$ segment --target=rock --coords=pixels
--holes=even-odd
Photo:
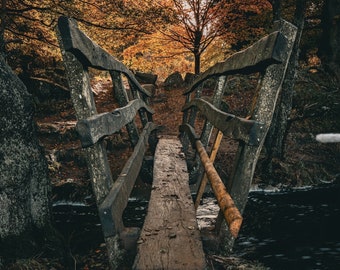
[[[150,93],[151,93],[152,98],[154,95],[155,97],[156,89],[156,85],[152,84],[142,84],[142,87]]]
[[[186,73],[184,80],[184,81],[186,85],[190,85],[194,80],[196,76],[195,74],[191,73]]]
[[[32,228],[37,229],[36,234],[49,224],[50,218],[49,196],[50,188],[50,182],[48,176],[48,167],[36,135],[36,127],[33,121],[33,108],[32,96],[28,93],[24,84],[13,72],[2,57],[0,57],[0,124],[1,128],[0,145],[0,233],[1,242],[0,245],[0,250],[20,256],[24,256],[35,252],[33,247],[39,247],[35,241],[31,231]],[[17,249],[23,242],[27,244],[31,240],[31,244],[21,250]],[[11,250],[11,247],[18,250]]]
[[[164,82],[164,87],[167,91],[168,90],[172,88],[178,87],[182,87],[184,85],[184,81],[181,74],[177,71],[176,72],[168,76]]]
[[[151,84],[155,85],[158,77],[157,75],[149,73],[145,73],[137,72],[135,73],[135,77],[139,83],[144,84]]]

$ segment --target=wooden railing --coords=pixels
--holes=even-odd
[[[196,198],[195,207],[187,201],[185,205],[179,206],[178,198],[190,198],[188,176],[180,177],[171,174],[178,169],[183,174],[189,172],[182,170],[182,161],[176,170],[172,164],[166,164],[164,172],[157,172],[157,188],[163,188],[158,194],[155,186],[152,192],[155,198],[166,208],[171,197],[175,202],[171,203],[184,221],[183,215],[188,211],[193,215],[200,202],[208,181],[217,199],[220,211],[215,224],[215,231],[217,235],[221,232],[222,222],[226,220],[231,241],[237,237],[242,223],[242,216],[257,161],[272,119],[274,110],[296,34],[296,27],[284,21],[277,22],[277,30],[259,41],[247,49],[233,55],[224,62],[215,65],[197,77],[190,88],[184,93],[186,102],[183,108],[183,122],[180,128],[183,149],[187,157],[194,151],[194,161],[198,166],[193,166],[189,174],[200,180]],[[58,22],[58,36],[72,98],[78,121],[76,126],[86,158],[109,256],[111,268],[118,268],[116,264],[121,254],[120,241],[126,249],[131,243],[134,247],[139,234],[139,228],[125,228],[122,219],[122,214],[128,202],[129,197],[143,163],[144,156],[148,148],[155,149],[157,139],[154,131],[158,128],[152,121],[153,110],[148,105],[149,92],[143,89],[129,69],[88,38],[78,27],[75,21],[62,16]],[[178,264],[187,269],[187,263],[180,259],[187,255],[176,248],[191,237],[195,237],[194,246],[199,245],[199,254],[191,248],[192,257],[199,256],[197,263],[202,270],[205,266],[198,228],[187,224],[184,237],[180,237],[180,233],[169,233],[173,226],[164,226],[170,219],[172,213],[167,213],[165,220],[158,222],[148,219],[147,228],[143,228],[145,239],[141,239],[144,243],[139,245],[139,251],[135,265],[136,269],[147,269],[150,258],[154,257],[155,252],[147,252],[148,244],[157,249],[160,240],[152,241],[149,233],[151,226],[156,226],[155,232],[160,235],[167,235],[166,239],[176,244],[166,246],[173,251],[167,253],[167,258],[171,258],[172,254],[177,254]],[[258,73],[262,74],[252,112],[247,118],[238,117],[219,109],[226,86],[227,75]],[[125,126],[134,149],[117,179],[113,181],[103,139],[112,134],[121,131]],[[108,71],[112,79],[114,95],[120,107],[110,112],[98,114],[90,85],[89,68]],[[236,140],[239,144],[231,176],[226,181],[220,177],[213,164],[223,136]],[[217,85],[210,102],[202,98],[202,85],[211,78],[216,78]],[[176,151],[169,145],[162,146],[172,153],[174,162],[183,159],[176,141]],[[210,155],[207,147],[214,129],[217,130]],[[172,190],[174,182],[184,179],[179,185],[182,190],[175,194]],[[157,263],[165,258],[164,253],[156,255],[154,269],[158,269]],[[130,91],[126,91],[122,79],[122,75],[127,79]],[[203,126],[197,127],[197,118],[204,118]],[[143,254],[149,254],[147,260],[141,260]],[[175,143],[175,140],[166,139],[162,141]],[[171,263],[167,263],[167,269],[171,269]],[[195,222],[195,218],[189,218],[191,222]],[[159,147],[159,152],[163,151],[163,147]],[[154,203],[153,210],[159,204]],[[196,133],[201,128],[200,135]]]
[[[155,149],[156,139],[153,133],[157,126],[152,122],[153,111],[148,105],[148,99],[150,95],[138,82],[128,68],[118,61],[87,37],[78,27],[75,21],[61,16],[58,22],[58,36],[72,98],[78,121],[76,127],[84,150],[101,221],[112,268],[120,254],[119,245],[120,240],[127,246],[127,242],[133,235],[135,242],[139,236],[137,228],[125,228],[122,219],[122,215],[142,165],[144,156],[149,144]],[[103,138],[119,131],[126,126],[134,150],[117,179],[113,181],[105,148],[103,142]],[[98,114],[96,108],[90,84],[89,73],[89,68],[109,71],[112,79],[114,95],[120,107],[110,112]],[[127,79],[131,91],[127,92],[123,84],[122,75]],[[136,124],[138,116],[141,128]]]
[[[186,154],[190,157],[190,151],[196,151],[195,157],[197,166],[192,166],[197,172],[190,175],[197,179],[191,179],[192,182],[200,181],[196,198],[195,207],[197,208],[200,202],[208,181],[217,199],[220,210],[215,226],[215,233],[219,236],[222,220],[226,220],[229,230],[231,239],[237,238],[242,222],[242,213],[246,203],[256,164],[269,128],[288,62],[296,34],[296,27],[285,21],[276,22],[277,30],[260,40],[250,47],[229,57],[226,61],[218,63],[199,75],[185,93],[186,102],[183,108],[183,122],[180,128],[183,147]],[[219,107],[226,88],[226,80],[228,75],[258,73],[262,75],[257,90],[254,109],[247,119],[243,118],[221,111]],[[239,142],[238,148],[231,176],[227,180],[220,177],[213,164],[223,135]],[[217,83],[210,103],[202,98],[202,89],[205,81],[211,78],[216,78]],[[211,135],[214,128],[218,131],[209,157],[206,149],[210,140]],[[197,127],[197,118],[205,118],[203,125]],[[197,129],[201,130],[199,135],[195,134]]]

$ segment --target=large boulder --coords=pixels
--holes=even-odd
[[[178,87],[182,87],[184,85],[184,81],[181,74],[177,71],[167,77],[164,82],[164,87],[166,90],[170,90],[170,89]]]
[[[44,229],[50,220],[49,196],[50,186],[48,175],[47,163],[44,157],[42,150],[39,145],[33,120],[33,105],[31,96],[23,83],[12,71],[1,56],[0,59],[0,125],[1,129],[0,146],[0,257],[7,258],[9,254],[15,257],[19,257],[31,252],[35,252],[32,247],[40,247],[34,244],[37,238],[32,236],[33,231],[37,232]],[[39,233],[37,235],[43,236],[43,234]]]

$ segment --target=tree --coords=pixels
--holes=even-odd
[[[115,1],[77,0],[72,1],[50,0],[35,1],[31,0],[1,0],[0,29],[0,52],[6,59],[16,73],[24,73],[29,76],[42,77],[51,80],[54,70],[48,71],[55,68],[57,63],[61,61],[60,53],[55,34],[55,28],[58,17],[62,15],[75,18],[83,29],[99,44],[111,53],[119,57],[124,49],[134,43],[143,35],[153,33],[155,26],[169,20],[169,14],[167,6],[161,6],[150,0],[142,1],[121,0]]]
[[[169,31],[164,33],[173,40],[181,44],[186,49],[193,53],[195,64],[195,74],[200,73],[200,59],[201,55],[216,37],[221,36],[225,29],[223,23],[226,16],[225,12],[226,10],[224,1],[206,0],[184,0],[186,1],[173,0],[177,22],[177,26],[168,30]]]
[[[184,48],[189,51],[194,55],[195,70],[195,74],[199,74],[201,67],[201,56],[212,43],[215,39],[223,37],[224,43],[228,45],[236,43],[245,40],[246,25],[251,27],[247,34],[253,34],[254,38],[258,38],[259,29],[254,31],[254,26],[247,25],[246,21],[252,17],[271,8],[267,1],[256,0],[248,1],[245,5],[244,1],[235,0],[231,1],[205,0],[184,0],[186,1],[173,0],[173,5],[176,17],[175,25],[163,33],[170,39],[180,44]],[[243,43],[241,46],[247,45]],[[240,36],[240,30],[242,33]]]
[[[70,16],[76,15],[77,11],[70,1],[61,1],[43,0],[38,2],[30,0],[1,0],[0,44],[0,52],[10,65],[15,72],[20,73],[25,72],[34,73],[35,68],[41,74],[46,73],[46,67],[55,67],[55,61],[59,56],[59,49],[56,43],[56,39],[54,29],[57,17],[61,14],[66,14]]]
[[[321,24],[323,32],[321,39],[318,53],[323,65],[325,69],[332,73],[337,79],[340,83],[340,19],[340,0],[325,0],[324,2],[322,18],[322,24]]]

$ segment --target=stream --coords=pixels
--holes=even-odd
[[[238,238],[235,243],[234,252],[236,256],[257,261],[271,269],[335,269],[340,269],[340,185],[326,185],[317,187],[296,189],[284,191],[274,191],[255,190],[250,193],[248,203],[244,213],[244,221]],[[61,202],[54,203],[53,210],[57,225],[65,236],[65,238],[70,238],[71,249],[81,253],[93,248],[103,242],[100,223],[95,206],[82,203]],[[123,216],[125,225],[141,227],[145,216],[148,202],[145,198],[132,197]],[[212,198],[206,198],[209,202],[205,208],[205,217],[210,216],[210,211],[216,210],[208,208],[216,205]]]
[[[245,258],[259,261],[266,266],[272,269],[340,269],[340,186],[327,185],[316,188],[306,188],[283,192],[263,192],[259,191],[250,193],[249,200],[244,215],[244,223],[234,249],[236,254]]]

